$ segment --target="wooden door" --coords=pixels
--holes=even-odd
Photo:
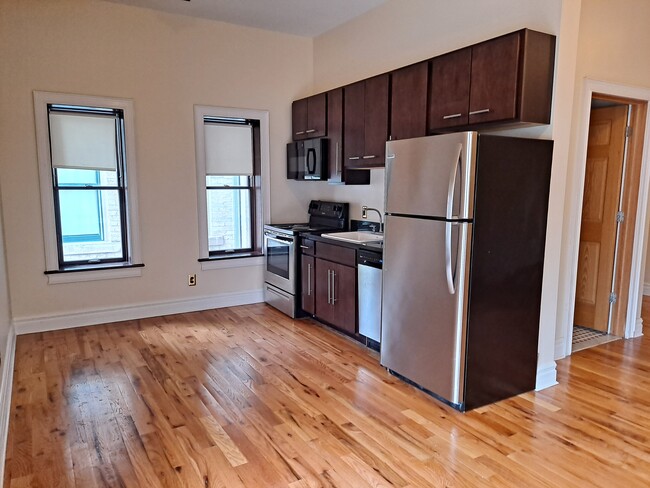
[[[512,33],[477,45],[472,47],[471,80],[469,114],[469,124],[475,124],[500,120],[516,119],[517,113],[517,87],[519,76],[519,60],[521,40],[521,32]]]
[[[388,138],[389,108],[389,74],[384,74],[365,80],[365,87],[364,110],[364,154],[362,157],[364,167],[373,166],[383,167],[385,164],[385,145]]]
[[[391,100],[391,139],[395,140],[426,136],[426,131],[428,76],[429,63],[426,61],[397,70],[392,73]]]
[[[301,287],[302,309],[309,314],[314,315],[315,311],[315,261],[314,257],[302,254],[301,257],[301,273],[302,277],[301,282],[302,286]]]
[[[468,120],[471,62],[471,48],[466,48],[448,54],[436,57],[432,60],[431,79],[429,94],[429,108],[428,112],[429,122],[429,133],[434,132],[438,129],[467,125]]]
[[[577,276],[574,324],[606,332],[608,331],[609,297],[611,291],[616,241],[616,215],[618,210],[622,175],[628,106],[617,106],[591,110],[582,215]]]

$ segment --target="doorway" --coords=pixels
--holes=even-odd
[[[593,93],[591,100],[578,252],[572,340],[571,348],[573,352],[625,337],[627,308],[629,296],[631,267],[635,232],[636,211],[638,200],[647,101],[603,94]]]

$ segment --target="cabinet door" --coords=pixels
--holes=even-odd
[[[333,183],[341,183],[344,181],[343,176],[343,89],[339,88],[328,92],[327,98],[327,132],[329,140],[329,173],[330,177],[328,182]]]
[[[315,262],[316,276],[316,317],[337,328],[350,334],[356,334],[356,269],[351,267],[316,258]]]
[[[306,129],[307,131],[308,103],[308,99],[300,99],[302,100],[297,100],[292,103],[292,134],[293,140],[299,140],[307,138]]]
[[[349,167],[358,166],[364,153],[365,122],[364,113],[365,91],[365,82],[361,81],[347,86],[344,89],[344,166]]]
[[[421,137],[426,135],[428,74],[430,64],[426,61],[397,70],[392,73],[391,100],[391,135],[391,140]]]
[[[314,257],[302,254],[301,257],[301,273],[302,277],[301,284],[302,282],[301,290],[302,308],[307,314],[315,315],[315,261]]]
[[[325,92],[308,98],[307,126],[305,131],[308,138],[323,137],[327,135],[327,96]]]
[[[382,167],[385,165],[385,145],[388,138],[389,108],[389,75],[385,74],[365,80],[365,87],[364,112],[364,153],[362,157],[362,166],[367,167],[371,166]]]
[[[332,268],[332,296],[333,306],[335,313],[335,321],[331,323],[349,334],[356,334],[357,313],[356,306],[356,269],[354,268],[334,263],[330,263]]]
[[[477,45],[472,48],[471,81],[469,117],[469,124],[475,124],[500,120],[516,119],[517,115],[517,91],[520,45],[521,38],[520,31],[512,34],[500,37]]]
[[[321,259],[315,258],[315,275],[316,281],[315,286],[316,290],[315,301],[315,315],[320,319],[334,326],[337,318],[335,309],[331,302],[331,283],[332,263]]]
[[[468,121],[471,64],[472,54],[471,48],[467,48],[434,58],[431,62],[431,77],[429,95],[429,132],[433,132],[439,129],[467,125]]]
[[[343,124],[343,88],[338,88],[327,93],[327,135],[330,141],[329,164],[329,171],[330,177],[328,182],[334,184],[344,183],[348,185],[370,184],[370,172],[367,170],[360,170],[346,171],[344,167]]]

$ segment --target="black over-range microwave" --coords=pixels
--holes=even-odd
[[[298,180],[326,180],[328,177],[328,144],[329,140],[326,138],[316,138],[302,141],[292,142],[287,145],[287,178]]]

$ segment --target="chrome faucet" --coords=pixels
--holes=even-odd
[[[382,215],[380,211],[375,208],[373,208],[366,206],[362,206],[362,219],[367,219],[367,211],[373,211],[377,213],[379,217],[379,224],[380,222],[379,232],[383,232],[383,224]]]

